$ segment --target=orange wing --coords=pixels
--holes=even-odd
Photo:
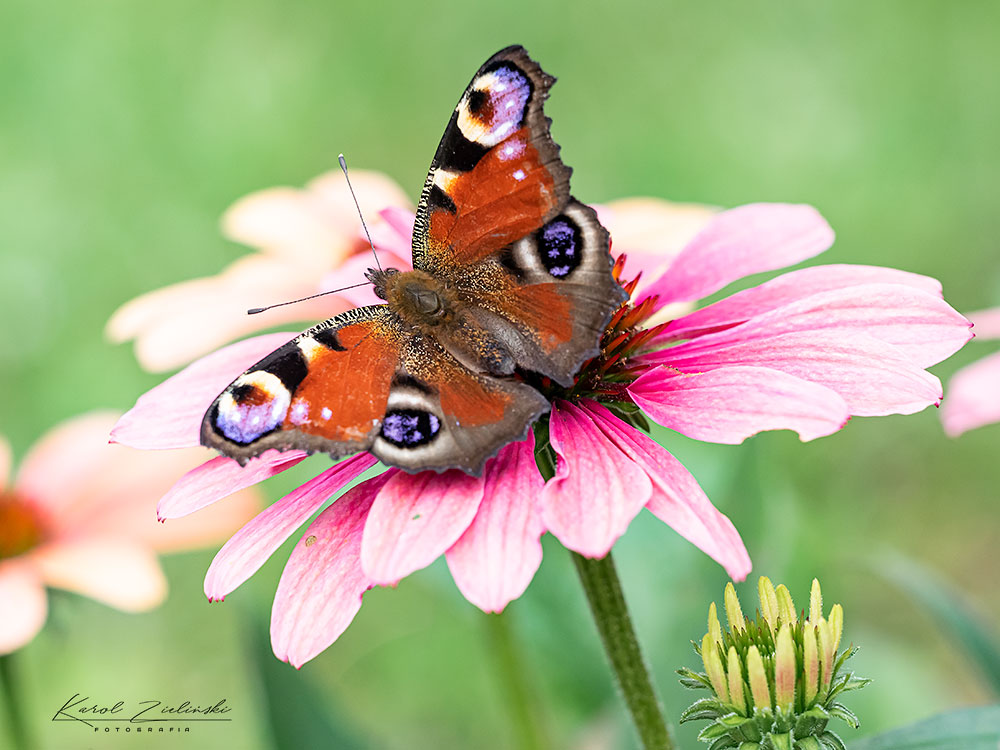
[[[541,227],[568,202],[570,169],[559,160],[559,148],[552,140],[542,106],[555,79],[543,72],[522,47],[511,47],[498,52],[479,69],[457,105],[432,162],[417,211],[413,244],[413,267],[429,271],[473,264]]]
[[[382,423],[393,377],[399,363],[402,338],[401,322],[383,304],[349,311],[309,329],[247,370],[214,401],[202,423],[202,443],[243,461],[269,449],[322,451],[338,457],[369,448]]]

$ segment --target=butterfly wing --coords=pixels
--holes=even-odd
[[[412,472],[428,469],[440,471],[450,468],[459,468],[471,474],[479,475],[486,460],[507,443],[524,438],[531,424],[549,409],[549,403],[537,390],[514,379],[500,378],[471,371],[457,360],[434,338],[416,335],[405,341],[400,367],[393,380],[384,422],[371,450],[384,462]]]
[[[338,457],[369,448],[378,433],[387,406],[393,375],[399,365],[403,325],[384,304],[350,310],[307,330],[241,374],[212,404],[202,421],[201,442],[243,462],[269,449],[322,451]]]
[[[628,297],[611,275],[610,238],[593,210],[569,196],[570,169],[562,163],[542,107],[555,79],[543,72],[522,47],[511,47],[498,52],[480,68],[459,101],[432,162],[418,208],[413,237],[413,265],[449,282],[469,305],[479,325],[491,331],[509,349],[520,367],[547,375],[568,386],[582,363],[597,353],[599,339],[613,312]]]
[[[549,405],[536,390],[520,383],[474,374],[462,366],[433,340],[407,328],[385,305],[350,310],[301,334],[244,372],[213,402],[202,422],[202,443],[243,462],[269,449],[326,452],[335,458],[367,449],[386,463],[411,471],[456,468],[479,474],[486,459],[506,443],[523,437],[528,427]]]

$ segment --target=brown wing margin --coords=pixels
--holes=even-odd
[[[499,51],[479,69],[458,103],[431,164],[418,207],[413,236],[413,267],[434,272],[473,263],[534,231],[558,214],[569,198],[570,169],[563,164],[549,131],[550,121],[543,113],[543,104],[555,79],[544,72],[522,47],[516,46]]]
[[[269,449],[326,452],[335,458],[369,448],[379,430],[386,410],[391,382],[399,361],[401,341],[401,322],[385,305],[377,305],[348,311],[307,330],[263,359],[237,378],[211,405],[202,423],[201,442],[242,462]]]

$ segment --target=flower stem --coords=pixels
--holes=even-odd
[[[12,747],[18,750],[27,750],[33,746],[30,740],[17,687],[17,682],[13,654],[0,655],[0,682],[7,711],[10,738],[13,742]]]
[[[676,747],[664,718],[661,705],[655,691],[627,610],[620,583],[611,554],[601,559],[589,559],[573,551],[572,557],[588,600],[607,655],[616,676],[644,750],[672,750]]]
[[[510,715],[517,737],[517,746],[525,750],[544,750],[550,746],[537,713],[525,666],[512,631],[509,614],[491,614],[486,616],[486,624],[491,645],[491,650],[496,662],[498,675],[504,691]]]

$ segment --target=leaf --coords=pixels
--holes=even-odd
[[[686,668],[681,668],[676,671],[682,677],[679,681],[683,686],[694,689],[700,689],[704,688],[712,690],[712,686],[708,677],[702,673],[698,673]]]
[[[878,567],[882,574],[927,610],[928,614],[961,645],[968,657],[979,669],[996,695],[1000,696],[1000,645],[995,634],[982,625],[993,620],[977,615],[958,590],[937,573],[912,559],[898,554],[882,556],[878,561]]]
[[[850,744],[850,750],[997,750],[1000,739],[1000,706],[988,706],[954,711],[936,716],[912,725],[855,741]]]
[[[716,699],[712,698],[702,698],[695,702],[682,713],[679,720],[681,724],[688,721],[706,719],[715,719],[727,713],[728,709]]]
[[[858,717],[844,705],[838,702],[834,702],[826,707],[831,716],[841,719],[856,730],[860,725]]]

